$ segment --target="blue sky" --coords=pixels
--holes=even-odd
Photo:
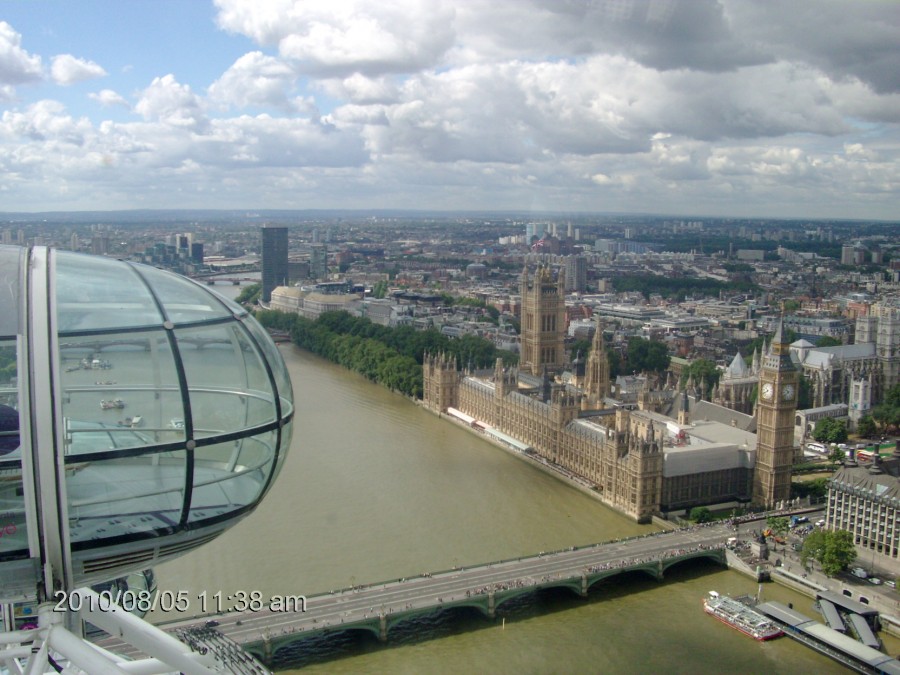
[[[779,4],[760,0],[345,0],[92,1],[77,2],[2,2],[0,15],[0,211],[148,208],[386,208],[629,211],[710,215],[897,219],[900,180],[900,3],[890,1],[816,0]]]

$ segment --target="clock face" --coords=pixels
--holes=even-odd
[[[765,383],[762,387],[762,397],[767,400],[771,400],[773,393],[773,385],[770,383]]]
[[[791,400],[794,395],[794,386],[790,384],[786,384],[782,389],[782,396],[783,400]]]

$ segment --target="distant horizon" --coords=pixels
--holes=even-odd
[[[896,3],[849,0],[768,3],[751,0],[496,0],[489,3],[466,0],[195,0],[190,2],[44,1],[0,4],[0,205],[9,213],[206,209],[241,211],[248,204],[266,204],[271,209],[390,211],[650,214],[663,217],[806,220],[894,221],[900,209],[900,15]]]
[[[225,214],[249,220],[262,219],[266,216],[300,214],[332,215],[338,217],[342,214],[357,216],[371,215],[400,216],[479,216],[554,217],[563,218],[616,217],[689,220],[694,219],[707,220],[816,222],[849,223],[866,223],[890,225],[900,224],[900,219],[822,217],[734,216],[703,214],[602,211],[581,211],[505,209],[457,209],[453,210],[400,208],[318,208],[294,209],[272,208],[265,209],[239,208],[132,208],[128,209],[98,209],[19,211],[0,211],[0,223],[12,223],[11,218],[33,219],[48,216],[88,217],[93,214],[106,216],[148,214],[187,215],[194,214]]]

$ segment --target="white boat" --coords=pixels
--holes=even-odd
[[[763,641],[779,637],[783,635],[782,629],[766,617],[742,602],[727,596],[723,596],[715,591],[710,591],[704,602],[704,610],[726,624],[757,640]]]

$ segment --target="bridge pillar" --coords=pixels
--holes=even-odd
[[[265,636],[263,640],[263,660],[266,665],[270,665],[272,662],[272,646],[271,641],[268,636]]]
[[[379,617],[379,641],[383,643],[387,641],[387,632],[388,634],[386,615],[382,613]]]
[[[663,560],[659,560],[657,564],[657,580],[660,581],[664,579],[664,573]]]
[[[581,589],[580,594],[582,597],[586,597],[588,593],[588,579],[586,573],[582,573],[581,578]]]
[[[492,619],[496,617],[495,603],[495,599],[494,592],[491,590],[488,594],[488,607],[487,611],[488,613],[488,617]]]

